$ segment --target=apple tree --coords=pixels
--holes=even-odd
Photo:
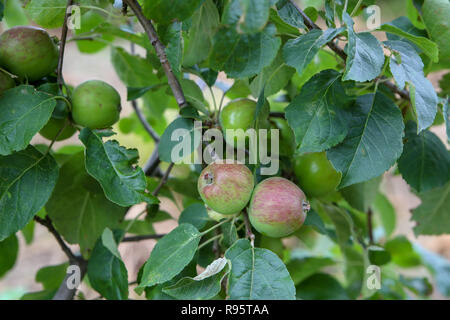
[[[306,7],[310,1],[270,0],[0,0],[2,31],[0,38],[0,278],[14,267],[20,250],[18,238],[23,237],[25,246],[34,241],[34,226],[42,224],[55,239],[55,250],[63,250],[68,261],[40,269],[36,276],[43,290],[25,294],[21,299],[82,299],[82,292],[69,285],[75,274],[104,299],[127,299],[131,296],[149,299],[391,299],[427,298],[434,290],[450,297],[450,262],[393,231],[397,228],[396,210],[381,187],[386,173],[401,176],[422,203],[411,211],[414,236],[450,234],[450,157],[447,143],[429,129],[444,125],[450,139],[449,74],[444,74],[437,90],[426,76],[450,68],[450,3],[446,0],[400,1],[407,9],[406,14],[384,24],[376,23],[388,2],[371,0],[325,0]],[[84,60],[103,50],[109,53],[112,66],[128,91],[122,98],[106,77],[87,79],[76,86],[64,80],[64,66],[78,64],[65,55],[68,43],[75,43]],[[138,274],[129,274],[120,251],[123,242],[157,241]],[[221,162],[219,156],[226,148],[244,156],[239,163]],[[175,219],[176,227],[162,234],[155,231],[156,223]],[[404,275],[404,268],[422,268],[427,276]],[[126,145],[124,135],[145,141],[135,148]],[[269,132],[267,137],[246,135],[250,130]],[[163,203],[171,203],[180,213],[167,211]],[[199,155],[209,156],[213,161],[195,161]],[[125,115],[125,100],[133,112]],[[262,148],[271,156],[265,163]],[[260,147],[275,139],[278,144]],[[274,160],[277,170],[268,170]]]

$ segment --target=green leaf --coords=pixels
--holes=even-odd
[[[225,71],[228,77],[235,78],[242,78],[252,76],[261,72],[263,68],[271,64],[276,56],[281,43],[280,38],[275,36],[276,30],[275,25],[269,24],[262,32],[254,34],[239,34],[234,29],[230,28],[221,27],[215,35],[213,47],[209,59],[211,68],[217,71]]]
[[[303,87],[299,95],[295,97],[291,104],[286,108],[286,118],[290,127],[293,129],[297,145],[297,149],[300,153],[309,152],[317,152],[325,150],[341,142],[346,136],[348,131],[349,107],[351,102],[344,89],[341,83],[341,74],[336,71],[330,69],[325,70],[311,78]]]
[[[383,226],[386,236],[388,237],[392,234],[396,227],[396,214],[395,209],[388,199],[381,193],[378,192],[372,205],[373,209],[380,217],[381,223]]]
[[[206,59],[212,44],[212,40],[215,32],[219,25],[219,14],[217,8],[212,0],[206,0],[198,10],[194,14],[192,18],[192,23],[189,32],[188,40],[184,54],[183,63],[186,66],[192,66]]]
[[[278,11],[277,9],[278,14],[283,21],[293,27],[299,29],[305,29],[306,27],[304,23],[302,15],[299,12],[295,6],[291,1],[281,0],[283,1],[278,1],[277,6]]]
[[[0,21],[2,21],[4,16],[4,7],[3,2],[0,2]]]
[[[214,298],[221,290],[221,283],[224,278],[230,271],[230,263],[224,258],[219,258],[208,265],[204,272],[193,278],[189,277],[183,278],[173,285],[164,288],[163,292],[177,299],[184,300],[205,300]]]
[[[98,239],[88,263],[88,276],[91,286],[105,298],[109,300],[126,300],[128,297],[128,275],[127,270],[122,260],[111,252],[109,248],[106,247],[101,239]],[[115,241],[119,241],[122,235],[122,230],[114,234]]]
[[[34,220],[31,220],[21,231],[24,238],[26,244],[29,245],[33,242],[34,236],[35,224]],[[39,213],[38,214],[39,216]]]
[[[168,42],[165,51],[170,65],[175,76],[180,80],[182,76],[181,68],[183,57],[183,52],[184,44],[182,34],[182,23],[178,22],[175,22],[170,25],[168,32]]]
[[[44,28],[52,29],[61,27],[64,22],[65,11],[67,3],[67,0],[31,0],[25,7],[27,13],[32,20],[36,23]]]
[[[296,257],[292,260],[286,265],[289,272],[293,280],[295,285],[296,285],[320,270],[325,267],[336,264],[334,260],[328,257],[305,256],[303,257]]]
[[[436,287],[443,296],[450,297],[450,264],[449,260],[416,244],[415,243],[414,247],[418,252],[423,260],[424,264],[430,269],[433,274],[435,278]]]
[[[228,294],[232,300],[295,300],[295,287],[293,282],[286,267],[276,254],[266,249],[256,248],[252,247],[249,241],[244,238],[235,242],[235,244],[226,251],[225,257],[231,261],[232,267],[228,282]]]
[[[165,282],[170,280],[178,274],[187,266],[194,256],[202,234],[193,226],[189,224],[182,224],[158,241],[144,267],[142,279],[138,288],[142,288]]]
[[[9,0],[7,1],[3,1],[4,5],[5,5],[4,12],[4,20],[6,24],[7,27],[11,28],[17,26],[28,25],[30,22],[27,17],[24,9],[20,0]]]
[[[416,125],[412,122],[408,122],[406,128],[406,136],[407,140],[402,154],[398,161],[398,168],[406,182],[418,192],[425,192],[434,188],[443,186],[446,182],[450,180],[450,154],[440,139],[427,129],[416,135]]]
[[[14,267],[18,255],[19,247],[19,243],[16,235],[12,233],[12,235],[5,239],[0,242],[0,278],[2,277],[10,270]]]
[[[124,82],[127,86],[136,88],[150,86],[159,83],[157,76],[153,72],[153,67],[148,60],[136,55],[133,55],[127,52],[122,48],[116,47],[112,47],[111,52],[111,61],[117,74],[122,82]]]
[[[265,97],[267,97],[277,93],[287,85],[289,81],[292,77],[295,72],[295,70],[284,63],[283,59],[281,54],[278,54],[274,61],[268,66],[263,69],[253,80],[250,85],[251,92],[254,97],[258,97],[264,87],[264,91]]]
[[[84,128],[80,134],[80,139],[86,147],[85,156],[86,171],[97,180],[101,185],[107,198],[111,201],[121,206],[129,206],[143,202],[151,204],[158,203],[158,199],[150,194],[146,192],[146,180],[145,175],[140,167],[134,167],[139,157],[137,149],[127,149],[119,145],[118,141],[110,140],[103,143],[101,134],[93,131],[88,128]]]
[[[333,277],[327,274],[323,273],[316,273],[301,283],[297,286],[296,295],[297,299],[310,300],[348,300],[349,297],[346,291],[339,282]]]
[[[222,242],[224,246],[228,248],[232,246],[239,238],[238,236],[236,227],[233,220],[230,221],[225,223],[221,226],[221,228],[223,236]]]
[[[367,181],[349,186],[344,188],[339,191],[345,199],[353,208],[358,210],[362,212],[367,212],[372,203],[373,203],[378,192],[380,182],[382,177],[380,176]]]
[[[305,226],[309,226],[313,227],[316,231],[322,234],[327,235],[329,234],[328,230],[327,230],[323,221],[317,212],[313,209],[311,209],[308,213],[306,219],[304,223]]]
[[[28,145],[33,137],[39,130],[43,128],[50,118],[53,111],[56,105],[55,99],[51,96],[45,93],[37,91],[32,86],[22,85],[6,91],[0,97],[0,155],[6,155],[25,149]]]
[[[380,175],[391,167],[401,154],[403,145],[402,141],[404,124],[401,113],[397,106],[388,98],[383,94],[379,92],[375,94],[369,94],[358,97],[356,104],[352,111],[352,115],[349,126],[349,132],[344,141],[340,144],[327,151],[327,157],[332,163],[333,167],[342,173],[341,188],[350,185],[372,179]]]
[[[50,154],[44,155],[32,146],[28,148],[8,156],[0,156],[0,241],[1,241],[25,227],[33,217],[45,204],[50,197],[53,190],[56,184],[59,169],[57,164]]]
[[[423,64],[420,57],[408,43],[400,41],[384,41],[386,46],[399,53],[401,61],[394,55],[391,56],[389,64],[391,71],[398,86],[402,89],[407,82],[410,87],[410,92],[411,102],[418,121],[418,126],[417,131],[418,133],[424,129],[429,127],[434,121],[437,110],[438,99],[435,91],[430,81],[424,76],[423,69]]]
[[[176,163],[181,161],[188,156],[191,155],[201,142],[201,127],[195,128],[193,119],[181,118],[181,117],[174,120],[166,129],[161,137],[161,140],[158,146],[159,155],[161,160],[167,162],[174,162]]]
[[[208,105],[204,98],[202,91],[195,81],[188,79],[181,79],[180,84],[182,88],[187,102],[196,109],[206,115],[209,115]]]
[[[120,241],[120,236],[117,242],[114,235],[114,234],[112,230],[108,228],[105,228],[102,234],[101,238],[102,246],[110,251],[116,258],[121,259],[121,256],[118,250],[118,241]],[[133,221],[136,222],[138,221]]]
[[[112,42],[115,38],[110,34],[106,32],[101,35],[97,35],[91,39],[87,40],[77,40],[76,42],[79,52],[91,54],[100,51],[108,46],[108,42]],[[75,35],[82,37],[86,33],[93,30],[100,25],[102,25],[106,20],[104,16],[95,10],[89,10],[81,15],[80,20],[80,28],[75,30]]]
[[[111,202],[106,198],[102,189],[98,182],[89,175],[85,169],[83,152],[79,152],[71,156],[60,169],[60,175],[54,192],[46,205],[46,209],[56,228],[69,243],[75,244],[79,244],[83,255],[87,256],[90,251],[93,247],[105,228],[113,228],[118,226],[127,209],[119,206]]]
[[[368,257],[371,264],[381,266],[387,264],[391,259],[390,253],[383,248],[382,247],[374,246],[372,245],[367,248],[368,252]]]
[[[450,182],[448,182],[443,187],[432,189],[421,194],[420,197],[422,202],[420,206],[413,210],[412,219],[418,223],[414,228],[414,232],[416,236],[421,235],[437,235],[450,233]]]
[[[354,22],[350,16],[345,12],[342,17],[347,28],[348,38],[346,68],[343,78],[345,80],[353,80],[362,82],[374,79],[380,74],[384,63],[384,54],[379,42],[372,34],[366,32],[356,33],[353,29]]]
[[[38,270],[35,277],[36,282],[41,283],[45,291],[46,290],[53,290],[58,289],[65,277],[67,273],[66,274],[68,263],[62,263],[64,264],[55,265],[44,267]]]
[[[199,230],[202,230],[210,220],[205,207],[203,203],[194,203],[183,210],[178,220],[179,224],[187,223],[191,224]]]
[[[344,28],[335,29],[331,28],[325,31],[314,29],[303,35],[295,39],[288,40],[282,49],[284,59],[288,65],[294,67],[300,75],[303,71],[314,58],[322,46],[323,46],[345,30]]]
[[[433,287],[432,285],[427,278],[423,277],[421,278],[417,277],[411,278],[413,277],[405,277],[402,275],[400,275],[399,280],[402,284],[417,295],[423,296],[427,296],[431,294],[433,291]]]
[[[403,30],[397,26],[392,23],[387,24],[383,24],[376,30],[384,31],[388,33],[396,35],[408,40],[419,48],[427,55],[430,57],[433,62],[437,62],[439,60],[438,55],[439,51],[437,46],[435,43],[424,36],[418,36]],[[393,38],[388,40],[394,40]],[[406,19],[408,18],[402,17]]]
[[[449,103],[447,99],[443,106],[443,113],[445,121],[447,136],[447,140],[450,141],[450,114]]]
[[[237,30],[241,33],[255,33],[261,31],[265,26],[269,18],[270,0],[231,0],[225,7],[222,20],[223,23],[229,25],[237,25]]]
[[[388,241],[385,245],[385,249],[390,253],[393,262],[401,267],[415,267],[421,264],[421,259],[417,252],[414,250],[412,245],[408,239],[404,236],[398,236],[393,239]]]
[[[205,0],[173,0],[169,1],[165,0],[144,0],[143,10],[147,18],[151,19],[161,24],[167,24],[174,20],[182,21],[190,17],[194,12]]]

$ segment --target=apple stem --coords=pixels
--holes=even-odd
[[[245,210],[243,213],[244,220],[246,231],[246,237],[249,238],[250,242],[252,247],[254,247],[254,244],[255,236],[252,231],[251,226],[251,224],[248,215],[247,211]]]

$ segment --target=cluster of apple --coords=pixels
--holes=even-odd
[[[271,177],[264,180],[255,186],[253,174],[247,166],[237,163],[228,164],[224,162],[217,161],[207,166],[201,173],[198,180],[198,191],[203,201],[209,208],[209,215],[219,221],[223,216],[238,214],[247,207],[249,219],[253,227],[263,235],[275,238],[285,237],[297,231],[304,223],[309,206],[306,197],[324,197],[335,191],[341,180],[341,174],[335,170],[327,158],[325,152],[293,155],[294,171],[298,184],[282,177]],[[220,118],[222,129],[240,129],[247,130],[253,126],[256,103],[248,99],[238,99],[231,102],[225,106],[221,113]],[[280,144],[282,148],[291,147],[293,153],[295,146],[292,132],[284,119],[276,125],[281,131],[281,139]],[[268,128],[272,125],[267,120],[267,124],[262,123],[264,128]],[[234,145],[235,141],[226,138],[228,144]]]
[[[0,96],[7,90],[16,86],[16,81],[23,83],[38,83],[48,79],[56,70],[59,59],[59,52],[56,40],[43,29],[29,26],[18,26],[5,31],[0,37]],[[54,113],[45,126],[41,129],[40,134],[50,140],[63,140],[72,136],[76,131],[75,125],[96,129],[101,129],[111,126],[119,120],[121,106],[119,93],[107,83],[97,80],[91,80],[81,84],[71,92],[67,92],[71,101],[71,106],[66,108],[65,113]]]

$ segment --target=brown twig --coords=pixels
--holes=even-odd
[[[165,236],[165,234],[155,234],[151,235],[142,235],[125,237],[121,242],[134,242],[146,240],[155,239],[159,239]]]
[[[153,196],[157,196],[159,193],[161,189],[167,181],[170,173],[174,166],[174,165],[173,161],[169,166],[168,168],[161,179],[159,184],[152,193]]]
[[[270,112],[269,116],[275,118],[280,118],[285,119],[285,113],[283,112]]]
[[[54,237],[63,251],[69,259],[70,262],[76,262],[80,260],[81,258],[75,256],[75,255],[67,245],[57,230],[55,229],[51,220],[47,215],[45,219],[38,217],[40,216],[35,216],[34,219],[36,222],[42,225],[48,229],[48,230]]]
[[[61,248],[68,258],[71,265],[75,265],[79,267],[80,271],[79,277],[80,281],[83,279],[87,271],[87,261],[80,257],[75,256],[75,255],[66,244],[57,230],[55,229],[51,220],[47,215],[45,219],[35,216],[34,220],[48,229],[48,230],[54,237],[58,243]],[[65,278],[58,289],[52,300],[72,300],[76,294],[77,288],[69,288],[67,284],[70,282],[73,275],[67,274]]]
[[[62,27],[62,35],[61,33],[59,56],[57,71],[57,82],[60,89],[61,91],[64,84],[63,76],[62,73],[64,58],[65,48],[68,30],[67,22],[70,15],[72,14],[68,12],[69,7],[73,5],[73,0],[68,0],[67,2],[65,15],[64,19],[64,23]]]
[[[404,99],[410,100],[410,96],[408,91],[400,89],[392,82],[387,81],[383,83],[387,87],[393,92],[397,94]],[[323,30],[313,22],[305,13],[302,9],[301,9],[291,0],[291,2],[303,18],[306,25],[309,30],[314,29]],[[327,43],[328,47],[337,54],[345,61],[347,60],[347,54],[338,46],[333,42],[334,39]]]
[[[175,76],[168,60],[165,50],[165,46],[162,44],[152,23],[149,19],[147,19],[143,13],[142,8],[136,0],[123,0],[134,13],[140,23],[144,29],[152,45],[155,49],[157,55],[168,79],[168,83],[171,88],[178,105],[181,109],[182,108],[188,105],[187,104],[183,91],[179,82]]]
[[[370,245],[374,244],[373,226],[373,220],[372,222],[373,216],[373,214],[372,209],[369,208],[367,212],[367,221],[368,229],[369,243]]]
[[[142,113],[138,106],[136,101],[134,99],[131,103],[133,108],[141,123],[147,132],[156,143],[159,143],[160,139],[159,135],[156,133],[152,127],[147,121],[145,117]]]
[[[254,245],[255,236],[253,233],[251,227],[251,225],[247,211],[246,210],[243,212],[243,216],[245,225],[246,233],[246,237],[249,238],[252,245],[253,247]]]

